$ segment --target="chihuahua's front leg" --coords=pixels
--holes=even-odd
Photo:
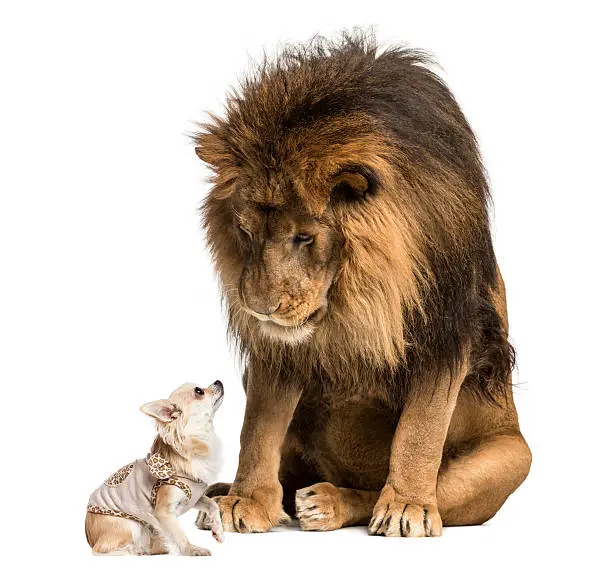
[[[210,551],[191,544],[182,529],[177,519],[177,515],[176,510],[179,504],[185,500],[185,496],[182,490],[172,485],[164,485],[159,488],[154,511],[154,515],[159,523],[164,539],[168,553],[187,556],[206,556],[210,555]]]
[[[224,539],[222,523],[218,506],[213,500],[204,495],[203,495],[194,506],[192,507],[200,511],[196,524],[200,529],[210,528],[213,536],[218,542],[223,542]]]
[[[436,493],[438,473],[448,428],[460,387],[466,373],[464,368],[459,367],[457,372],[441,377],[430,391],[425,390],[422,396],[414,396],[405,404],[392,442],[389,471],[386,483],[374,508],[368,531],[372,535],[413,537],[440,536],[442,532],[442,522],[438,510]]]
[[[282,509],[282,487],[279,481],[280,452],[287,430],[300,397],[300,391],[291,387],[269,379],[270,375],[265,366],[257,364],[252,361],[249,365],[246,391],[247,399],[245,414],[241,435],[241,448],[237,473],[228,495],[216,498],[221,514],[224,530],[240,532],[264,532],[279,524],[286,516]]]

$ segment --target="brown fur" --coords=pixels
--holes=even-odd
[[[440,534],[439,510],[447,525],[488,519],[527,474],[531,455],[520,435],[510,387],[514,353],[508,341],[504,291],[491,243],[487,207],[489,192],[474,136],[448,88],[427,66],[430,62],[420,51],[397,48],[380,52],[372,37],[346,34],[338,44],[320,40],[286,49],[275,62],[265,62],[229,99],[225,118],[214,117],[195,138],[197,154],[214,169],[213,188],[203,207],[203,221],[228,308],[229,327],[249,365],[245,378],[247,401],[239,469],[229,497],[220,500],[225,523],[239,530],[266,530],[282,519],[280,473],[287,510],[294,511],[294,491],[321,480],[346,489],[382,491],[372,519],[371,533],[415,536]],[[512,475],[489,475],[470,486],[453,474],[456,466],[470,472],[470,454],[492,458],[491,471],[508,456],[501,446],[511,447]],[[480,496],[490,482],[496,490]]]

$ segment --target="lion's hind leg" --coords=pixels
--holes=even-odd
[[[437,492],[438,507],[445,526],[482,524],[494,516],[509,496],[525,479],[531,466],[531,452],[520,432],[490,437],[478,443],[467,452],[445,462],[441,469],[438,477]]]
[[[374,506],[379,496],[379,491],[367,491],[336,487],[330,483],[320,483],[298,490],[295,497],[296,509],[296,515],[303,530],[312,531],[325,531],[334,530],[344,527],[367,524],[371,517]]]
[[[218,482],[208,486],[205,491],[204,495],[210,498],[220,496],[227,496],[231,487],[231,483]]]
[[[456,457],[445,460],[438,477],[437,492],[438,506],[444,526],[452,526],[482,524],[494,516],[509,496],[525,479],[531,466],[531,453],[522,435],[518,431],[511,434],[492,436],[480,442]],[[295,498],[297,517],[303,530],[314,531],[336,530],[343,527],[368,524],[380,492],[359,490],[337,487],[329,483],[319,483],[297,491]]]

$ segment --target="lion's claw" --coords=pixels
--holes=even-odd
[[[212,499],[218,504],[224,531],[244,533],[265,532],[272,528],[276,523],[272,522],[264,506],[252,499],[235,496],[223,496]]]
[[[342,527],[344,522],[344,515],[342,510],[341,499],[337,488],[329,483],[320,483],[297,491],[295,500],[296,504],[296,515],[299,520],[301,530],[316,531],[335,530]]]
[[[433,537],[442,535],[442,522],[437,508],[433,505],[425,505],[409,504],[398,499],[387,503],[378,503],[374,509],[372,518],[368,527],[368,534],[392,537]]]

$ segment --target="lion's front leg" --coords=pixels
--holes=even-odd
[[[300,392],[272,382],[264,377],[264,368],[253,367],[251,362],[247,387],[247,403],[241,435],[241,449],[237,474],[227,496],[215,498],[220,510],[224,530],[239,532],[264,532],[288,518],[282,508],[282,487],[278,479],[282,443],[300,397]]]
[[[387,481],[374,508],[368,531],[373,535],[413,537],[438,536],[442,535],[442,522],[438,509],[436,492],[438,473],[448,428],[465,371],[461,368],[457,375],[438,380],[435,388],[421,396],[413,398],[405,405],[393,438]]]
[[[393,485],[386,484],[374,509],[372,518],[367,531],[372,535],[412,537],[440,536],[442,532],[442,522],[436,501],[429,503],[424,500],[399,493]]]

